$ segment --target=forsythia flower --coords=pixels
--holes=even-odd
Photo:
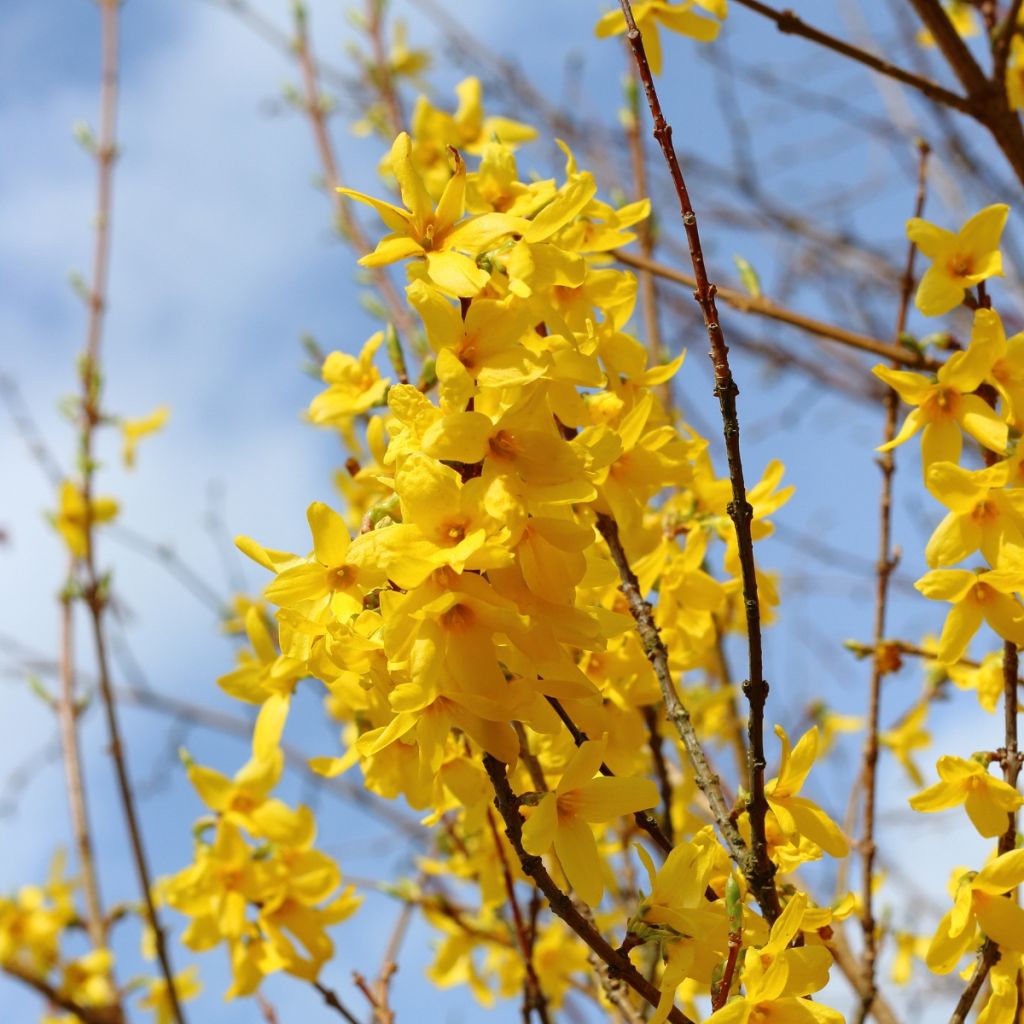
[[[108,497],[92,497],[90,504],[90,512],[87,517],[85,499],[80,488],[70,480],[65,480],[61,485],[59,509],[55,515],[51,517],[56,528],[63,538],[71,554],[76,558],[84,558],[87,553],[88,540],[86,528],[87,520],[92,527],[112,521],[119,513],[119,504],[115,499]]]
[[[160,406],[147,416],[139,419],[121,419],[120,426],[123,437],[123,447],[122,458],[126,467],[133,468],[135,464],[136,450],[139,440],[143,437],[160,430],[166,423],[170,415],[170,409],[166,406]]]
[[[643,38],[643,44],[652,73],[660,74],[663,62],[659,26],[702,42],[710,42],[717,38],[720,27],[719,22],[726,17],[727,7],[726,0],[683,0],[679,3],[671,3],[666,0],[641,0],[632,4],[634,18]],[[626,24],[622,12],[617,9],[608,12],[599,19],[595,28],[596,35],[601,39],[626,32]],[[713,18],[705,17],[694,12],[696,6],[712,14]]]
[[[1024,801],[1014,787],[990,774],[985,765],[976,760],[944,755],[936,762],[941,781],[910,798],[910,807],[920,812],[929,813],[948,809],[963,804],[972,822],[982,836],[989,838],[1002,834],[1008,828],[1008,815],[1019,808]]]
[[[601,860],[590,823],[603,823],[626,814],[656,806],[659,798],[656,784],[650,779],[595,776],[604,757],[606,740],[583,743],[568,763],[554,792],[544,794],[523,827],[522,841],[526,851],[538,856],[546,852],[553,846],[566,877],[580,898],[590,906],[599,905],[604,889]]]
[[[745,994],[734,998],[708,1018],[707,1024],[753,1024],[768,1021],[779,1024],[844,1024],[843,1015],[817,1002],[802,998],[820,990],[827,983],[831,957],[823,946],[788,947],[799,931],[808,908],[806,895],[796,894],[772,927],[768,941],[760,948],[747,948],[744,954],[743,979]]]
[[[1006,489],[1010,471],[1009,462],[1003,461],[983,470],[968,471],[951,462],[940,462],[932,465],[927,472],[927,488],[950,511],[932,534],[925,551],[926,560],[931,567],[957,564],[978,549],[993,568],[1021,561],[1024,556],[1024,489]]]
[[[814,727],[802,736],[795,747],[791,748],[789,738],[781,726],[776,726],[775,731],[782,745],[782,756],[778,776],[765,784],[765,796],[783,834],[795,844],[803,836],[834,857],[844,857],[849,849],[847,841],[838,827],[823,810],[807,798],[798,796],[817,754],[819,729]]]
[[[462,220],[465,209],[465,166],[456,152],[456,170],[435,207],[411,158],[411,140],[405,132],[396,139],[391,152],[391,168],[398,182],[406,209],[342,187],[340,192],[373,208],[393,233],[380,242],[374,252],[358,260],[362,266],[383,266],[410,257],[419,257],[425,260],[428,275],[435,285],[454,296],[467,297],[476,295],[487,283],[489,275],[477,265],[473,257],[519,226],[519,220],[499,213],[490,213]]]
[[[357,358],[343,352],[332,352],[324,360],[321,371],[323,381],[330,386],[311,401],[308,414],[312,422],[320,426],[333,426],[345,431],[350,430],[353,418],[384,402],[389,382],[387,378],[382,378],[373,361],[374,357],[384,340],[384,332],[377,332],[365,343]]]
[[[938,227],[920,218],[912,218],[907,224],[907,236],[932,263],[921,279],[915,298],[916,307],[926,316],[939,316],[958,306],[963,301],[966,290],[993,276],[1002,276],[1002,263],[999,242],[1009,211],[1005,204],[993,204],[974,215],[955,233]]]
[[[168,984],[164,978],[150,978],[145,983],[145,993],[138,1001],[137,1005],[141,1008],[153,1011],[155,1015],[155,1024],[170,1024],[174,1019]],[[180,1003],[194,998],[203,990],[198,975],[198,968],[192,966],[174,976],[174,993]]]
[[[948,664],[961,659],[983,620],[1001,637],[1020,645],[1024,644],[1024,610],[1012,595],[1024,588],[1024,571],[1018,569],[979,571],[941,569],[931,571],[914,584],[926,598],[951,602],[953,606],[948,615],[941,634],[936,654],[939,661]]]
[[[934,380],[909,371],[896,370],[880,365],[873,368],[873,373],[896,391],[904,402],[913,407],[893,440],[879,447],[877,451],[888,451],[907,441],[923,428],[921,447],[922,468],[926,474],[934,463],[942,461],[958,462],[962,448],[961,429],[991,451],[1001,454],[1006,450],[1008,432],[1007,423],[982,399],[973,393],[991,371],[992,350],[986,339],[975,333],[967,350],[956,353],[939,369]]]
[[[1014,850],[997,857],[979,872],[964,872],[958,880],[954,907],[942,918],[926,955],[927,966],[935,973],[945,974],[954,969],[964,954],[975,942],[977,928],[1002,948],[1019,953],[1024,952],[1024,911],[1013,900],[1003,898],[1004,894],[1024,882],[1024,850]]]

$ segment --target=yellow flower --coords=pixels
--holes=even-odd
[[[1003,276],[999,242],[1009,211],[1006,204],[992,204],[973,216],[955,233],[938,227],[920,218],[913,218],[907,222],[907,236],[932,263],[920,280],[915,299],[916,307],[926,316],[938,316],[950,311],[963,301],[966,290],[993,276]]]
[[[489,506],[492,500],[499,500],[504,492],[500,478],[486,484],[480,477],[463,482],[456,470],[418,452],[407,457],[396,475],[396,488],[400,501],[402,522],[376,529],[360,538],[368,553],[396,584],[407,589],[418,586],[435,569],[448,566],[460,573],[468,569],[485,570],[509,564],[513,556],[506,545],[511,533],[491,512],[500,510]]]
[[[497,212],[462,220],[465,210],[465,166],[456,152],[456,169],[435,208],[411,157],[411,140],[404,131],[396,139],[391,151],[391,168],[398,182],[406,209],[342,187],[340,192],[373,208],[392,232],[381,241],[374,251],[359,260],[360,265],[372,267],[387,265],[410,257],[425,259],[428,275],[436,286],[454,296],[473,297],[488,283],[489,274],[477,265],[474,258],[503,236],[519,228],[521,221]]]
[[[926,479],[929,491],[950,511],[932,534],[925,551],[926,560],[931,567],[958,563],[979,549],[992,567],[1019,562],[1024,556],[1024,489],[1004,489],[1011,471],[1008,462],[1004,461],[982,470],[968,471],[951,462],[937,462],[929,468]]]
[[[906,404],[913,407],[893,440],[879,447],[878,451],[888,451],[907,441],[923,429],[921,448],[922,468],[926,474],[932,464],[942,461],[958,463],[962,447],[962,429],[991,451],[1001,454],[1006,450],[1008,431],[1006,423],[984,400],[971,392],[975,391],[989,373],[993,362],[993,350],[988,338],[975,332],[967,350],[956,353],[939,369],[934,379],[909,371],[895,370],[881,365],[873,367],[873,373],[895,390]]]
[[[318,621],[329,611],[334,618],[341,619],[357,614],[363,609],[363,599],[368,592],[385,585],[388,580],[383,570],[374,563],[366,543],[357,538],[354,543],[341,516],[324,503],[314,502],[307,508],[307,518],[313,543],[313,554],[280,570],[264,592],[269,601],[281,607],[301,611],[309,620]]]
[[[1024,610],[1011,594],[1024,589],[1024,572],[1017,570],[1001,570],[979,571],[942,569],[931,571],[915,583],[916,589],[929,599],[949,601],[953,604],[942,630],[936,655],[939,661],[947,664],[960,661],[973,637],[984,620],[1002,638],[1020,645],[1024,644]]]
[[[264,838],[270,841],[301,845],[310,842],[316,829],[311,812],[305,806],[293,811],[280,800],[269,798],[269,794],[279,781],[283,768],[283,754],[276,749],[268,760],[252,759],[236,773],[233,780],[210,768],[193,764],[188,767],[188,778],[204,803],[231,823],[243,827],[255,838]]]
[[[981,665],[977,667],[961,663],[950,665],[947,671],[949,677],[960,690],[975,690],[980,706],[990,714],[994,712],[1004,694],[1004,684],[1002,658],[1002,652],[991,652],[982,659]]]
[[[626,814],[656,806],[659,798],[656,784],[650,779],[626,777],[594,777],[604,757],[606,742],[602,740],[583,743],[568,763],[554,792],[545,793],[523,826],[523,847],[531,854],[542,855],[553,846],[566,877],[580,899],[591,906],[599,905],[604,891],[603,865],[590,823],[603,823]]]
[[[926,955],[926,962],[930,970],[943,975],[954,969],[964,954],[975,942],[977,926],[989,938],[1003,948],[1019,953],[1024,951],[1024,911],[1011,899],[1004,899],[1003,895],[1024,882],[1024,850],[1013,850],[994,859],[978,873],[966,872],[960,877],[954,905],[941,920]]]
[[[123,447],[122,458],[125,466],[132,469],[135,464],[135,454],[138,443],[141,438],[159,430],[166,424],[170,414],[170,409],[166,406],[160,406],[147,416],[139,419],[121,419],[120,426],[123,437]]]
[[[278,653],[264,620],[257,607],[253,606],[246,613],[246,631],[252,650],[240,652],[238,667],[217,679],[217,684],[229,695],[243,701],[262,705],[254,728],[253,751],[258,760],[266,760],[273,756],[285,724],[289,710],[291,697],[298,682],[306,674],[302,662]]]
[[[782,745],[782,753],[779,775],[765,785],[765,796],[783,834],[793,843],[798,843],[801,835],[834,857],[844,857],[849,849],[847,841],[838,827],[823,810],[807,798],[798,796],[817,754],[819,730],[815,726],[804,734],[795,746],[791,749],[789,738],[781,726],[776,725],[775,731]]]
[[[662,49],[658,26],[702,42],[710,42],[717,38],[720,27],[719,21],[724,20],[727,10],[726,0],[688,0],[675,4],[662,0],[641,0],[632,4],[635,21],[643,36],[644,47],[652,72],[660,75],[662,68]],[[595,27],[595,34],[601,39],[626,32],[625,16],[617,9],[608,12],[600,18]],[[697,14],[692,10],[695,6],[707,10],[718,21]]]
[[[789,945],[799,932],[804,916],[808,912],[806,895],[798,893],[789,902],[783,912],[772,926],[768,942],[760,948],[747,948],[744,954],[743,973],[744,995],[734,998],[708,1018],[707,1024],[758,1024],[769,1021],[773,1024],[843,1024],[844,1016],[818,1002],[800,998],[818,991],[827,983],[831,956],[823,946],[812,945],[789,949]]]
[[[312,399],[308,411],[311,421],[320,426],[333,426],[348,432],[354,417],[367,412],[374,407],[384,403],[389,381],[381,376],[374,362],[374,357],[384,340],[384,332],[376,332],[365,344],[357,357],[337,351],[329,354],[324,361],[321,369],[322,379],[329,387]]]
[[[174,1018],[166,980],[162,977],[147,979],[144,984],[145,993],[137,1004],[140,1008],[154,1011],[156,1024],[171,1024]],[[196,997],[203,990],[198,975],[198,968],[193,965],[174,976],[174,988],[178,1001],[183,1002]]]
[[[944,755],[936,762],[941,781],[910,797],[910,806],[916,811],[930,813],[948,809],[962,804],[975,827],[982,836],[989,838],[1005,833],[1008,826],[1008,815],[1021,806],[1024,801],[1014,787],[991,775],[985,766],[976,760]]]
[[[891,751],[907,772],[915,785],[923,785],[923,778],[911,756],[912,751],[929,747],[931,743],[931,733],[924,727],[929,706],[926,701],[923,701],[892,728],[879,734],[879,742]]]
[[[69,480],[64,480],[61,486],[59,510],[50,519],[63,538],[71,554],[76,558],[84,558],[88,552],[87,519],[91,527],[111,521],[116,517],[119,511],[118,501],[110,497],[92,497],[90,504],[90,513],[87,517],[84,496],[80,488]]]

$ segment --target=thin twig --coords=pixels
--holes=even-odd
[[[97,571],[92,512],[92,492],[95,467],[93,448],[95,430],[101,421],[101,373],[100,352],[107,302],[110,256],[113,174],[117,153],[116,134],[118,107],[119,43],[119,0],[100,0],[101,32],[101,75],[100,120],[95,152],[97,164],[97,212],[85,352],[80,362],[81,400],[81,452],[85,553],[80,561],[84,579],[82,590],[91,623],[97,666],[97,676],[105,714],[110,753],[114,762],[119,794],[148,921],[153,932],[157,957],[166,987],[172,1019],[178,1024],[185,1024],[165,939],[154,901],[151,880],[126,761],[108,663],[103,616],[107,604],[106,583]]]
[[[970,105],[969,111],[982,126],[986,128],[1009,162],[1020,181],[1024,183],[1024,135],[1019,116],[1009,106],[1004,81],[990,81],[959,34],[939,0],[908,0],[935,41],[936,45],[965,89]],[[745,4],[755,0],[739,0]]]
[[[877,851],[875,840],[875,813],[881,694],[882,682],[889,669],[878,655],[873,658],[868,703],[868,718],[861,775],[863,791],[863,833],[860,846],[862,858],[862,907],[861,920],[864,939],[863,956],[864,981],[857,1020],[861,1024],[868,1018],[876,992],[877,928],[873,905],[875,860]],[[874,619],[874,644],[877,650],[885,635],[890,579],[899,559],[892,546],[892,501],[895,466],[894,453],[889,449],[877,460],[882,480],[879,502],[879,532]],[[915,244],[908,244],[894,334],[897,339],[904,333],[914,282]],[[929,146],[921,140],[918,145],[919,156],[917,185],[913,216],[921,217],[925,202]],[[890,443],[897,432],[899,397],[891,388],[885,398],[884,444]]]
[[[391,70],[386,41],[383,16],[385,5],[381,0],[366,0],[366,32],[370,40],[373,57],[373,64],[367,68],[370,85],[378,91],[388,115],[389,125],[392,136],[396,136],[404,130],[404,119],[401,102]]]
[[[341,1001],[336,992],[317,981],[313,981],[312,985],[321,996],[325,1004],[329,1007],[333,1009],[339,1014],[350,1024],[362,1024],[347,1008]]]
[[[640,128],[640,105],[639,82],[631,57],[627,52],[630,65],[627,85],[629,108],[625,124],[625,131],[630,158],[634,200],[640,201],[648,198],[650,193],[644,140]],[[660,331],[657,293],[654,275],[648,270],[640,270],[639,287],[646,345],[651,365],[657,365],[666,361]],[[653,212],[637,228],[637,239],[642,257],[649,260],[653,258],[654,248]],[[667,381],[657,389],[665,408],[670,408],[672,395],[671,383]]]
[[[917,351],[904,345],[896,345],[831,324],[808,317],[780,305],[767,298],[751,295],[731,288],[715,285],[715,297],[736,309],[793,326],[807,333],[891,360],[910,368],[928,370],[938,369],[941,364]],[[612,254],[619,262],[689,288],[696,288],[696,278],[677,269],[639,255],[616,249]]]
[[[986,938],[983,943],[979,953],[974,971],[958,1001],[948,1024],[965,1024],[972,1008],[985,982],[992,967],[998,962],[1000,956],[998,944]]]
[[[930,99],[967,114],[973,114],[974,108],[970,100],[950,91],[930,80],[899,67],[878,56],[851,44],[804,22],[790,10],[778,10],[759,0],[736,0],[737,3],[774,22],[780,32],[805,38],[888,77],[892,78],[914,88]]]
[[[68,573],[68,583],[60,598],[59,692],[56,704],[61,748],[70,813],[81,882],[84,891],[87,929],[94,950],[107,948],[107,926],[103,910],[89,821],[88,808],[79,739],[79,712],[73,656],[73,610],[71,593],[73,561]]]
[[[1006,72],[1013,39],[1018,30],[1018,22],[1021,12],[1024,7],[1024,0],[1012,0],[1005,15],[992,36],[993,69],[992,74],[993,83],[997,85],[1005,85]]]
[[[301,71],[304,107],[310,123],[328,194],[340,234],[348,241],[359,256],[367,255],[374,248],[358,220],[353,214],[348,199],[337,190],[343,183],[337,158],[327,128],[327,118],[318,82],[318,66],[309,44],[307,15],[296,8],[294,43],[292,48]],[[370,275],[384,302],[396,330],[408,340],[416,336],[413,318],[384,268],[370,268]]]
[[[505,832],[525,872],[545,895],[553,912],[567,924],[613,972],[650,1004],[655,1007],[660,999],[660,991],[639,973],[626,956],[614,949],[576,907],[571,898],[557,886],[544,866],[542,858],[528,854],[522,844],[522,819],[517,798],[507,779],[505,765],[489,754],[484,754],[484,765],[495,792],[495,805],[505,824]],[[675,1024],[693,1024],[689,1017],[673,1006],[667,1018]]]
[[[533,963],[531,933],[525,921],[516,896],[514,881],[493,813],[488,807],[487,820],[501,865],[506,897],[513,919],[513,929],[524,967],[523,1021],[528,1024],[531,1014],[535,1013],[541,1024],[550,1024],[547,999]]]
[[[1018,681],[1019,657],[1016,645],[1011,641],[1005,641],[1003,649],[1004,705],[1004,746],[999,753],[1005,782],[1016,789],[1020,768],[1018,742]],[[997,944],[986,937],[977,958],[975,969],[950,1018],[950,1024],[964,1024],[984,984],[991,969],[999,960],[1000,952]],[[1009,812],[1007,828],[999,837],[997,851],[1000,856],[1015,849],[1017,837],[1017,812]],[[1014,891],[1012,898],[1017,899]]]
[[[775,866],[769,857],[765,826],[768,807],[765,795],[764,709],[769,687],[763,675],[760,608],[751,527],[753,509],[747,500],[741,454],[736,399],[739,390],[732,376],[726,343],[716,307],[715,288],[708,279],[696,216],[672,142],[672,130],[665,118],[629,0],[619,0],[627,26],[627,35],[644,88],[653,121],[653,134],[661,148],[674,185],[696,281],[694,296],[702,311],[708,337],[715,381],[715,392],[719,400],[732,494],[727,510],[735,528],[747,630],[748,676],[742,688],[749,704],[748,741],[750,794],[748,802],[752,857],[747,859],[745,873],[769,922],[773,922],[780,909],[774,884]]]
[[[648,730],[648,744],[650,749],[664,812],[662,826],[666,838],[671,847],[674,843],[674,831],[672,817],[673,792],[666,759],[664,753],[663,741],[659,731],[659,720],[655,706],[647,705],[640,709]]]
[[[759,902],[778,911],[778,898],[773,884],[757,885],[749,850],[738,830],[723,796],[720,780],[710,765],[688,710],[677,694],[669,668],[668,653],[653,616],[653,609],[640,592],[638,580],[626,557],[615,521],[609,515],[597,514],[597,526],[605,541],[620,577],[620,587],[636,625],[643,649],[653,668],[661,689],[667,717],[676,729],[693,767],[695,782],[707,800],[713,818],[725,841],[729,853],[748,879]]]
[[[33,989],[51,1005],[73,1015],[82,1024],[124,1024],[124,1014],[119,1006],[90,1007],[81,1005],[61,992],[47,981],[14,962],[5,962],[0,968],[2,972]]]

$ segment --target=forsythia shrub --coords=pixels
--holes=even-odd
[[[233,977],[226,998],[251,996],[277,971],[319,987],[329,1008],[352,1017],[321,980],[325,966],[344,959],[329,930],[359,911],[360,898],[318,841],[314,812],[273,796],[285,765],[281,742],[297,688],[315,687],[338,738],[309,762],[319,776],[357,775],[370,794],[414,808],[436,839],[396,895],[421,910],[437,938],[429,979],[439,987],[466,984],[483,1007],[521,996],[524,1020],[554,1021],[574,991],[611,1019],[835,1024],[844,975],[865,1015],[895,1020],[876,989],[876,944],[893,941],[892,979],[905,984],[920,960],[935,974],[981,971],[983,1024],[1020,1020],[1024,850],[1019,850],[1016,728],[999,750],[942,753],[932,776],[910,757],[931,743],[925,724],[931,695],[947,680],[1016,720],[1017,648],[1024,640],[1024,455],[1016,448],[1024,409],[1024,333],[1008,337],[987,287],[1003,272],[1001,237],[1010,208],[991,204],[954,232],[913,217],[906,236],[929,263],[915,291],[918,311],[939,318],[966,304],[974,313],[970,341],[941,360],[907,344],[907,367],[878,365],[874,372],[910,410],[879,450],[886,455],[920,434],[923,489],[940,504],[919,593],[951,606],[943,628],[916,651],[934,678],[931,691],[888,731],[873,725],[872,741],[901,762],[920,790],[909,802],[916,812],[961,814],[994,847],[987,861],[953,873],[950,905],[930,939],[873,919],[871,859],[859,893],[842,886],[830,903],[813,899],[807,870],[855,856],[847,832],[810,796],[815,768],[837,735],[865,724],[821,707],[814,723],[793,737],[757,710],[756,685],[735,686],[723,664],[726,638],[748,636],[752,660],[778,603],[776,578],[752,559],[792,492],[776,460],[745,490],[733,460],[724,474],[674,398],[685,355],[666,358],[630,333],[639,283],[616,259],[647,228],[651,203],[610,201],[563,142],[564,172],[550,180],[522,171],[518,146],[539,134],[527,123],[486,115],[480,81],[464,79],[453,114],[422,98],[381,165],[381,197],[338,187],[339,202],[368,206],[381,228],[358,264],[377,274],[402,268],[410,335],[389,323],[354,354],[327,353],[307,418],[345,445],[338,506],[308,505],[309,551],[290,553],[241,536],[237,546],[268,573],[260,595],[239,596],[228,627],[246,637],[236,665],[216,681],[228,696],[257,708],[250,760],[231,778],[181,755],[204,815],[195,823],[193,862],[149,887],[154,902],[188,920],[180,940],[199,953],[224,946]],[[160,1022],[181,1019],[180,1002],[199,991],[194,973],[140,978],[119,990],[105,933],[80,957],[64,953],[66,936],[86,918],[58,859],[48,882],[0,901],[0,967],[43,991],[67,1021],[123,1021],[122,994],[133,986]],[[115,499],[94,494],[88,452],[81,479],[63,481],[53,521],[81,575],[64,600],[84,600],[99,620],[107,599],[93,564],[93,533],[119,514]],[[725,0],[650,1],[632,5],[651,72],[663,67],[661,28],[710,43],[727,15]],[[99,369],[88,361],[83,371],[83,437],[101,425]],[[134,465],[137,442],[167,420],[166,409],[121,424],[126,465]],[[898,668],[910,645],[881,641],[865,649],[879,680]],[[388,66],[394,78],[417,76],[427,63],[402,36]],[[735,792],[710,767],[703,750],[736,752],[741,769]],[[865,921],[866,969],[841,937],[844,921]],[[1018,107],[1020,36],[1007,53],[1008,103]],[[964,37],[978,30],[973,6],[953,3],[948,17]],[[153,908],[140,910],[147,954],[161,955]],[[617,9],[596,22],[600,38],[628,32]],[[381,132],[388,111],[372,106],[361,129]],[[965,660],[977,632],[999,649]],[[737,438],[719,379],[727,444]],[[409,377],[405,349],[418,353],[418,378]],[[372,1017],[388,1021],[385,992]]]

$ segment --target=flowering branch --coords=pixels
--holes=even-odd
[[[742,687],[749,704],[748,728],[750,796],[748,806],[751,834],[752,858],[747,860],[745,873],[770,923],[780,912],[774,885],[775,867],[769,857],[764,823],[768,807],[764,790],[766,762],[763,733],[768,684],[763,675],[760,609],[751,528],[753,510],[746,497],[736,404],[738,389],[732,377],[724,335],[718,317],[714,287],[708,280],[696,216],[672,142],[672,129],[665,120],[639,29],[636,25],[629,0],[619,0],[627,26],[627,37],[634,56],[653,120],[653,133],[662,150],[676,191],[696,281],[694,296],[702,311],[709,340],[715,380],[715,392],[719,400],[733,497],[727,508],[736,532],[748,642],[748,677]]]
[[[506,766],[489,754],[484,754],[484,765],[495,792],[495,805],[505,824],[505,832],[525,872],[545,895],[553,912],[565,922],[617,976],[651,1005],[656,1006],[660,999],[660,991],[638,972],[627,957],[612,947],[597,930],[578,910],[570,897],[558,887],[547,871],[540,857],[528,854],[522,844],[522,820],[516,796],[507,779]],[[694,1024],[679,1008],[672,1007],[667,1018],[674,1024]]]
[[[779,305],[767,298],[751,295],[731,288],[715,285],[715,295],[728,305],[741,311],[791,325],[803,331],[847,346],[892,360],[903,366],[934,371],[940,364],[912,348],[902,345],[896,345],[834,325],[811,318]],[[672,267],[633,253],[617,250],[612,253],[620,263],[690,288],[697,286],[696,278]]]
[[[873,658],[868,705],[868,723],[863,757],[864,823],[861,845],[862,861],[862,908],[861,921],[864,939],[863,962],[864,982],[857,1021],[862,1023],[868,1016],[876,993],[877,925],[873,910],[874,870],[876,853],[875,832],[875,815],[881,686],[888,667],[878,655]],[[893,478],[895,471],[894,452],[888,448],[877,461],[882,478],[879,506],[879,537],[874,618],[874,645],[877,651],[885,635],[890,579],[899,559],[891,543]],[[915,244],[908,244],[894,334],[897,339],[904,333],[914,282]],[[921,217],[926,197],[926,178],[929,147],[923,141],[918,144],[919,157],[914,216]],[[882,443],[889,444],[897,433],[899,395],[891,388],[885,396],[885,421]]]

